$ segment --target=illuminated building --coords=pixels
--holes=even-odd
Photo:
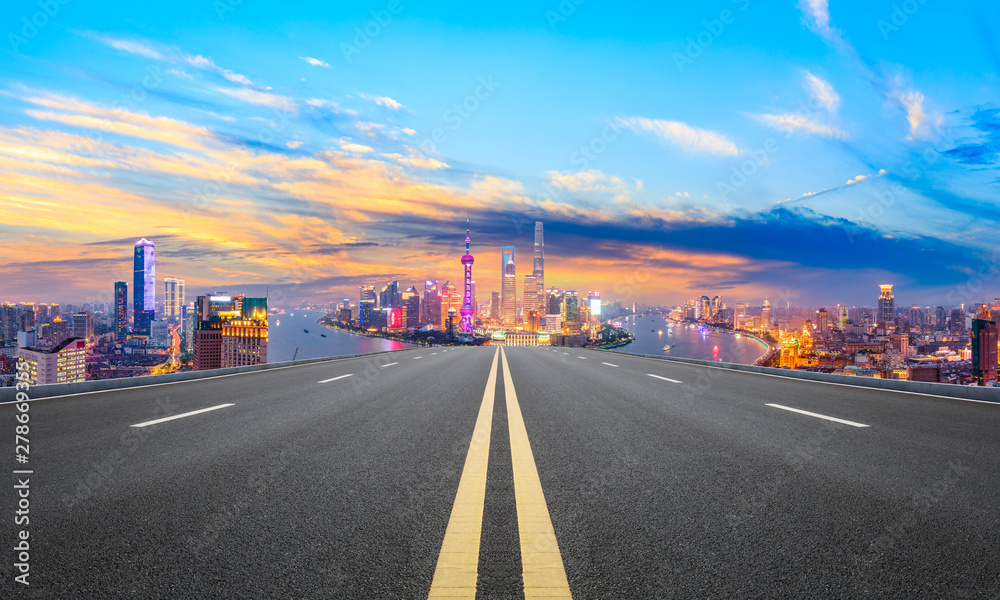
[[[546,291],[547,298],[548,296],[547,314],[562,314],[563,297],[562,293],[557,288],[551,288]]]
[[[441,300],[438,288],[438,281],[426,280],[425,284],[423,301],[422,305],[423,313],[421,322],[424,324],[432,324],[437,325],[442,321],[441,314]]]
[[[5,304],[0,307],[0,339],[6,343],[10,343],[16,340],[18,328],[17,321],[17,314],[14,304]]]
[[[465,242],[466,246],[465,254],[461,257],[461,263],[464,269],[464,288],[462,305],[459,310],[461,317],[459,325],[459,333],[469,335],[473,334],[475,308],[473,304],[472,279],[472,270],[474,259],[470,251],[470,236],[467,222],[467,234]]]
[[[122,340],[126,339],[128,334],[127,289],[127,282],[116,282],[114,285],[115,307],[114,328],[117,340]]]
[[[784,368],[795,369],[798,361],[798,355],[799,345],[798,341],[794,339],[786,340],[781,343],[780,367]]]
[[[579,315],[579,299],[576,291],[568,290],[563,294],[562,311],[562,319],[564,328],[572,324],[578,323]]]
[[[412,286],[403,293],[403,306],[406,310],[406,314],[404,326],[407,328],[418,328],[420,316],[420,296],[415,286]]]
[[[539,297],[544,290],[544,248],[543,222],[535,222],[534,246],[533,269],[532,274],[536,281]]]
[[[379,308],[394,308],[399,306],[401,299],[398,289],[399,282],[397,281],[387,283],[387,285],[383,287],[379,295]]]
[[[340,308],[338,315],[338,321],[345,324],[350,324],[352,321],[352,312],[350,308]]]
[[[93,315],[87,311],[82,313],[73,314],[73,337],[80,338],[84,340],[88,340],[94,336],[94,328]]]
[[[712,298],[711,303],[711,318],[714,318],[720,314],[722,309],[722,301],[721,297],[717,295]]]
[[[370,301],[374,303],[377,299],[377,295],[373,286],[363,285],[359,287],[359,302]]]
[[[222,323],[220,348],[221,354],[220,366],[224,368],[263,364],[267,363],[268,325],[265,312],[263,319],[255,318],[245,319],[241,317],[228,320]]]
[[[711,318],[711,299],[707,296],[702,295],[697,301],[698,313],[698,319],[705,320]]]
[[[205,370],[221,368],[222,364],[222,332],[221,327],[217,329],[196,329],[193,333],[193,338],[192,342],[193,350],[192,365],[194,370]]]
[[[545,320],[545,331],[551,334],[552,333],[558,334],[562,333],[562,315],[557,313],[555,314],[547,314]]]
[[[165,290],[164,303],[164,318],[173,321],[179,320],[181,316],[181,308],[185,303],[185,280],[173,277],[164,277]]]
[[[522,331],[505,331],[502,345],[509,346],[535,346],[539,345],[538,340],[538,334],[534,332]]]
[[[880,293],[878,299],[877,324],[881,327],[885,327],[893,325],[895,321],[894,298],[892,291],[893,285],[880,285]]]
[[[528,311],[526,321],[526,330],[530,332],[535,332],[539,331],[541,323],[541,314],[539,308],[535,308]]]
[[[591,315],[599,319],[602,313],[601,306],[601,291],[590,291],[588,294],[588,304]]]
[[[403,318],[403,308],[400,307],[389,308],[387,318],[388,316],[387,325],[388,329],[393,330],[399,330],[404,327]]]
[[[500,293],[496,291],[492,291],[491,295],[490,314],[491,319],[500,320],[501,308]]]
[[[591,313],[590,311],[590,307],[586,305],[578,307],[578,317],[577,322],[581,324],[581,327],[588,327],[589,325]]]
[[[737,303],[734,308],[733,324],[735,328],[740,328],[744,327],[744,321],[747,314],[747,307],[745,303]]]
[[[891,346],[898,352],[904,356],[904,357],[909,355],[909,334],[891,334],[889,337]]]
[[[540,302],[539,293],[540,291],[537,284],[537,276],[530,274],[524,276],[523,299],[523,314],[527,314],[528,311],[538,308]]]
[[[766,297],[762,306],[760,328],[766,331],[771,329],[771,306],[769,301]]]
[[[981,318],[975,318],[972,322],[972,375],[977,385],[983,386],[990,382],[997,382],[998,356],[998,331],[996,322]]]
[[[359,304],[358,321],[357,326],[363,329],[369,329],[373,328],[374,308],[374,300],[361,300]]]
[[[818,333],[826,333],[828,330],[828,314],[826,308],[822,308],[817,311],[816,322]]]
[[[139,335],[150,335],[150,326],[155,314],[155,245],[153,241],[143,238],[135,243],[134,250],[133,304],[133,332]]]
[[[69,383],[86,381],[86,341],[78,338],[68,338],[49,350],[39,350],[32,348],[18,348],[17,353],[18,358],[26,363],[26,370],[29,375],[27,382],[30,385],[44,385],[60,383]]]
[[[442,319],[439,325],[442,331],[447,331],[448,325],[449,309],[455,309],[456,313],[461,309],[463,298],[456,287],[448,281],[442,285],[440,294],[441,310]]]
[[[511,246],[504,246],[502,249],[502,260],[501,315],[502,324],[505,329],[513,329],[516,325],[516,305],[517,301],[516,292],[516,278],[514,258],[515,247]]]

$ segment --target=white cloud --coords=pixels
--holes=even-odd
[[[118,50],[157,60],[164,60],[165,56],[159,51],[146,44],[131,40],[124,40],[105,37],[95,37],[98,41]]]
[[[229,81],[249,86],[254,83],[247,77],[216,65],[212,59],[199,55],[192,56],[186,54],[183,58],[187,63],[196,68],[217,73],[221,75]]]
[[[798,132],[832,138],[844,139],[847,135],[837,127],[795,114],[785,114],[777,115],[761,114],[751,116],[768,126],[778,130],[791,133]]]
[[[880,169],[877,174],[876,176],[879,177],[883,176],[887,174],[887,171],[884,169]]]
[[[361,153],[365,153],[372,152],[373,148],[364,145],[358,144],[351,142],[344,142],[340,144],[340,148],[345,151],[350,152]]]
[[[689,153],[700,154],[709,154],[721,156],[737,156],[741,154],[740,149],[733,142],[723,135],[712,131],[695,128],[681,122],[650,119],[642,117],[632,117],[626,118],[618,117],[617,122],[633,131],[651,133],[662,140],[680,148]]]
[[[313,66],[323,67],[330,68],[329,64],[319,59],[311,57],[306,57],[300,56],[299,58],[304,61]]]
[[[832,112],[836,110],[840,102],[840,97],[830,83],[806,71],[806,81],[808,90],[815,100],[829,111]]]
[[[924,107],[925,98],[923,94],[915,90],[897,91],[896,98],[905,111],[910,128],[908,139],[927,139],[933,136],[936,130],[940,128],[943,122],[943,117],[939,114],[930,112]]]
[[[621,193],[628,190],[628,184],[618,177],[606,174],[598,170],[592,170],[573,172],[550,171],[546,173],[552,183],[572,192],[604,192]]]
[[[262,105],[274,108],[290,111],[294,110],[294,105],[291,99],[284,96],[279,95],[247,88],[215,88],[216,91],[232,97],[249,103]]]
[[[389,109],[398,111],[404,108],[402,104],[391,98],[383,96],[377,96],[366,94],[360,94],[361,97],[374,103]]]
[[[864,175],[859,175],[854,178],[846,182],[846,185],[853,185],[857,183],[861,182],[867,179],[868,178]]]
[[[285,143],[290,149],[296,149],[300,147],[304,144],[304,142],[296,140],[292,140]]]

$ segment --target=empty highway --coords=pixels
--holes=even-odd
[[[2,596],[21,598],[732,598],[994,598],[1000,588],[1000,405],[774,377],[605,352],[562,348],[426,348],[178,383],[39,400],[31,402],[31,586],[16,584],[10,567]],[[9,460],[7,491],[1,494],[8,565],[14,562],[15,477]],[[0,421],[13,431],[15,408],[5,403]]]

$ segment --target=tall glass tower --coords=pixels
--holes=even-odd
[[[543,227],[543,222],[537,221],[535,226],[533,269],[532,274],[535,278],[537,305],[529,308],[537,308],[541,305],[544,291],[544,250]]]
[[[514,252],[515,248],[512,246],[504,246],[502,249],[502,259],[501,316],[502,324],[505,329],[513,329],[516,325],[516,279],[514,259]]]
[[[471,335],[474,329],[473,318],[475,311],[473,306],[472,291],[472,268],[474,259],[470,251],[470,237],[468,224],[467,222],[466,250],[461,260],[465,274],[463,303],[460,309],[461,320],[459,326],[459,333]]]
[[[134,246],[133,310],[133,331],[138,335],[150,335],[151,323],[155,314],[155,245],[153,241],[142,238]]]
[[[121,340],[126,339],[128,333],[127,298],[127,282],[121,281],[114,284],[115,310],[114,324],[116,339]]]

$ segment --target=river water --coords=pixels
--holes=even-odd
[[[721,362],[730,362],[742,364],[753,364],[753,362],[768,350],[763,344],[745,336],[738,339],[735,335],[708,329],[691,328],[686,324],[674,324],[657,316],[640,316],[615,320],[635,336],[635,340],[628,345],[615,349],[622,352],[681,357]],[[663,351],[664,346],[670,344],[670,352]]]
[[[317,320],[328,313],[324,311],[294,310],[281,315],[269,315],[268,363],[290,361],[294,355],[297,359],[318,358],[408,348],[417,346],[386,339],[362,336],[324,327],[318,324]]]

